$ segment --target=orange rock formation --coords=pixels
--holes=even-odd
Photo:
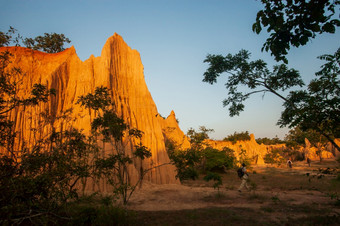
[[[235,151],[235,155],[237,159],[239,159],[242,148],[246,153],[249,158],[254,159],[254,164],[261,165],[265,164],[263,159],[266,153],[272,149],[277,148],[282,148],[285,146],[280,144],[276,145],[269,145],[259,144],[256,142],[254,134],[250,134],[250,140],[244,141],[238,141],[234,143],[233,143],[229,141],[221,141],[207,140],[206,143],[211,146],[211,147],[216,149],[221,150],[225,147],[229,148]]]
[[[109,89],[111,97],[115,104],[118,116],[122,117],[128,125],[144,132],[143,139],[143,144],[151,150],[153,156],[142,163],[135,162],[129,173],[133,175],[132,180],[137,180],[138,168],[142,164],[145,169],[165,164],[149,172],[144,179],[156,184],[179,183],[175,176],[175,166],[166,163],[170,163],[165,147],[165,139],[163,133],[168,127],[175,127],[180,130],[177,124],[173,121],[172,116],[166,120],[157,117],[158,111],[144,80],[143,67],[139,53],[131,49],[118,34],[114,34],[105,44],[99,57],[92,56],[84,62],[79,59],[73,47],[56,54],[49,54],[20,47],[2,47],[0,51],[8,50],[13,54],[11,66],[20,67],[24,75],[23,80],[23,85],[20,90],[20,95],[27,96],[35,83],[40,83],[56,90],[56,95],[50,102],[34,107],[18,108],[10,112],[9,117],[15,122],[16,130],[19,131],[17,145],[20,146],[23,142],[31,144],[48,133],[50,128],[46,127],[32,131],[31,128],[39,128],[42,119],[41,113],[46,111],[52,114],[51,123],[60,128],[70,126],[83,129],[86,134],[90,129],[90,121],[94,114],[76,104],[78,97],[94,91],[96,87],[103,86]],[[69,109],[73,109],[72,114],[76,119],[67,124],[58,122],[58,117]],[[111,146],[105,146],[105,151],[113,150]],[[104,184],[102,190],[107,190]]]

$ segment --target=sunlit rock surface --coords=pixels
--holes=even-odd
[[[8,50],[13,54],[11,67],[20,67],[24,75],[19,95],[28,96],[34,83],[40,83],[56,90],[56,96],[49,102],[35,107],[17,108],[10,112],[8,116],[15,122],[16,131],[19,131],[16,144],[19,148],[23,143],[33,144],[39,139],[51,132],[51,126],[42,126],[42,113],[47,112],[53,116],[49,119],[50,124],[59,130],[64,130],[72,126],[81,129],[88,134],[90,130],[90,121],[95,117],[94,113],[76,104],[78,97],[94,91],[96,87],[103,86],[108,88],[112,99],[115,104],[117,115],[123,118],[130,127],[139,129],[144,132],[142,143],[152,151],[152,157],[142,162],[134,161],[133,167],[130,167],[131,180],[136,182],[141,164],[144,169],[156,167],[147,174],[144,179],[153,183],[161,184],[178,183],[174,166],[166,163],[170,162],[165,147],[164,131],[169,127],[174,127],[181,132],[177,124],[172,119],[160,120],[156,106],[144,80],[143,67],[139,53],[131,49],[118,34],[114,34],[106,42],[99,57],[92,56],[84,62],[79,59],[73,46],[58,54],[49,54],[20,47],[2,47],[0,51]],[[76,117],[70,121],[58,119],[60,115],[72,108],[71,116]],[[108,152],[112,151],[112,147],[105,145],[104,150]],[[107,187],[104,182],[99,190],[106,191]]]
[[[216,149],[221,150],[225,147],[232,149],[237,159],[239,159],[241,151],[244,150],[246,154],[249,158],[254,159],[253,164],[261,165],[265,164],[263,159],[266,153],[275,148],[282,148],[285,146],[280,144],[276,145],[269,145],[259,144],[256,142],[254,134],[250,134],[250,140],[242,141],[231,142],[229,141],[220,141],[208,140],[206,141],[211,147]]]

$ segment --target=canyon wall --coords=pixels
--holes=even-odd
[[[83,129],[85,134],[89,134],[91,120],[95,117],[94,113],[76,103],[79,96],[94,92],[95,88],[102,86],[107,87],[114,103],[117,115],[123,119],[132,128],[136,128],[144,132],[142,143],[152,151],[152,157],[143,161],[134,161],[133,165],[129,170],[133,181],[137,180],[140,166],[145,169],[154,168],[143,179],[157,184],[180,183],[175,177],[175,167],[171,165],[165,147],[164,129],[174,126],[180,130],[177,124],[173,126],[173,121],[169,120],[160,119],[156,106],[144,80],[143,67],[139,53],[131,49],[118,34],[114,34],[106,42],[99,57],[92,56],[83,62],[78,57],[73,46],[60,53],[52,54],[44,53],[20,47],[1,47],[0,51],[8,51],[12,54],[10,67],[20,67],[23,75],[19,96],[28,96],[34,83],[40,83],[56,90],[56,95],[47,103],[43,103],[33,107],[20,107],[13,110],[8,114],[9,118],[15,122],[15,127],[18,132],[17,144],[19,148],[22,144],[33,144],[39,139],[50,133],[51,127],[40,127],[45,112],[51,115],[50,122],[59,131],[71,126],[76,128]],[[72,120],[60,122],[60,117],[69,111]],[[105,144],[103,152],[112,152],[113,147]],[[101,190],[107,190],[107,186],[103,184]]]

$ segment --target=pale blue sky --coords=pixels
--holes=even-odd
[[[202,62],[208,53],[217,54],[237,53],[241,49],[252,51],[252,59],[262,58],[271,65],[275,64],[270,54],[260,51],[267,34],[255,35],[250,28],[255,20],[256,14],[262,7],[260,1],[252,0],[123,0],[57,0],[0,0],[0,31],[7,31],[9,26],[13,26],[25,37],[33,37],[47,33],[53,32],[65,34],[72,42],[80,59],[85,60],[92,54],[99,56],[106,40],[116,32],[121,35],[130,47],[139,51],[142,59],[146,82],[160,114],[166,117],[173,109],[179,121],[181,129],[185,132],[191,127],[197,129],[201,124],[216,131],[209,135],[215,139],[221,139],[235,132],[248,131],[255,134],[255,138],[264,137],[273,137],[277,135],[282,139],[287,132],[288,128],[280,129],[276,124],[282,110],[282,101],[273,95],[267,94],[263,99],[261,95],[250,98],[246,103],[245,111],[238,117],[229,118],[227,107],[223,109],[222,102],[227,93],[224,84],[226,80],[223,76],[218,80],[218,84],[212,85],[202,82],[203,74],[208,66]],[[289,61],[289,66],[298,69],[306,82],[313,78],[314,72],[318,70],[322,62],[315,57],[325,53],[334,53],[339,46],[340,31],[333,35],[323,35],[319,36],[306,46],[298,49],[292,49],[288,57]]]

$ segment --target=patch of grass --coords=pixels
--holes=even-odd
[[[70,216],[71,221],[64,222],[68,225],[131,225],[135,223],[135,216],[134,212],[118,206],[114,206],[113,200],[111,196],[88,196],[77,201],[69,204],[66,210],[68,216]],[[61,222],[57,224],[62,224]]]
[[[276,196],[272,196],[271,199],[272,201],[276,204],[281,201],[278,196],[279,195],[274,195]]]
[[[250,190],[254,191],[255,190],[257,189],[257,185],[254,181],[250,181]]]
[[[231,185],[226,185],[225,188],[227,190],[235,190],[235,186]]]
[[[265,212],[269,213],[273,213],[274,212],[273,208],[269,207],[261,207],[260,209]]]
[[[266,196],[253,192],[248,196],[249,201],[250,200],[257,200],[261,202],[263,202],[268,199]]]

